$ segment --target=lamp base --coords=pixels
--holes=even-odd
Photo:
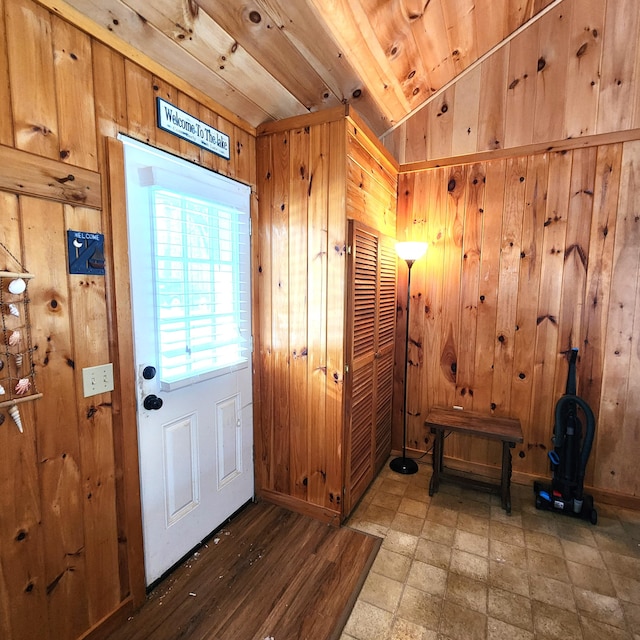
[[[389,467],[395,472],[407,475],[414,474],[418,472],[418,465],[416,461],[410,458],[402,457],[398,457],[389,462]]]

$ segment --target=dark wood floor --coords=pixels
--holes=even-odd
[[[249,505],[203,547],[150,593],[147,602],[110,640],[264,640],[271,637],[277,640],[326,640],[338,638],[381,543],[380,539],[346,528],[336,528],[266,503]]]

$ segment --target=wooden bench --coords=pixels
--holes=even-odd
[[[424,423],[435,435],[433,457],[433,471],[429,488],[430,497],[438,491],[441,479],[446,479],[500,493],[502,507],[507,513],[511,512],[510,483],[512,472],[511,448],[517,443],[523,443],[523,434],[519,419],[490,416],[462,410],[439,408],[433,408],[429,413]],[[500,485],[447,471],[443,467],[444,431],[454,432],[502,441],[502,464]]]

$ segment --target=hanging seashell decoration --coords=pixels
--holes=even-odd
[[[20,433],[24,433],[20,404],[41,398],[42,394],[37,392],[35,373],[33,366],[31,343],[32,329],[29,314],[28,281],[35,276],[28,272],[0,239],[0,255],[3,249],[10,258],[19,264],[19,272],[0,269],[0,320],[3,324],[0,328],[0,425],[9,418],[14,422]]]
[[[9,414],[15,423],[21,433],[23,433],[23,428],[20,413],[18,407],[14,403],[9,409]]]
[[[0,320],[3,324],[0,328],[0,424],[13,420],[20,433],[24,433],[20,404],[37,400],[43,396],[36,390],[36,380],[32,354],[32,327],[29,315],[28,281],[35,275],[28,272],[12,252],[3,243],[4,238],[0,238],[0,264],[2,264],[3,251],[8,254],[7,260],[16,262],[19,266],[19,270],[12,266],[13,272],[7,265],[6,270],[0,269]]]
[[[18,295],[23,293],[26,289],[26,284],[25,280],[21,278],[18,278],[11,281],[8,286],[8,290],[11,294]]]
[[[18,395],[23,395],[29,392],[31,385],[31,381],[27,378],[22,378],[17,382],[15,389],[15,393]]]

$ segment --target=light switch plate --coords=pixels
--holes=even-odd
[[[82,369],[83,379],[84,398],[99,394],[113,391],[114,387],[113,376],[113,363],[106,364]]]

